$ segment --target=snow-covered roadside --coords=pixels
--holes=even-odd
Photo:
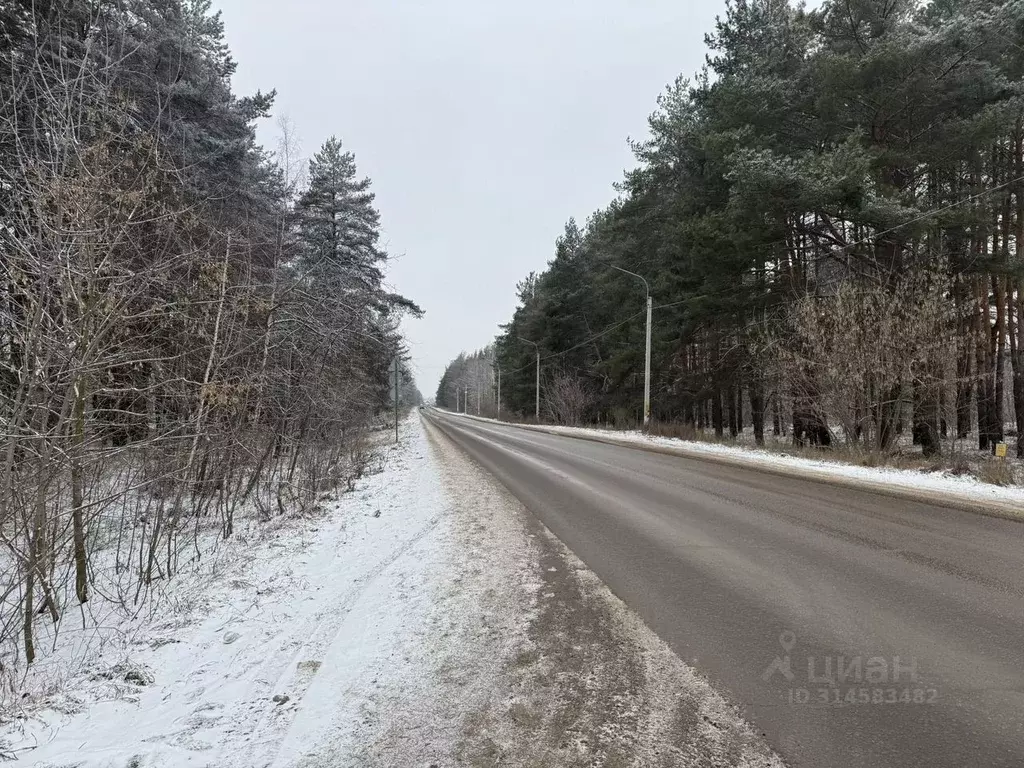
[[[462,728],[452,756],[434,765],[593,768],[597,766],[783,768],[782,762],[742,718],[700,675],[691,669],[533,515],[473,458],[476,451],[455,445],[442,424],[429,417],[424,421],[437,452],[456,519],[461,520],[474,563],[465,569],[466,583],[475,584],[479,598],[462,601],[457,614],[469,619],[452,637],[469,652],[450,654],[448,664],[456,663],[460,672],[441,699],[472,704],[461,713]],[[376,765],[431,765],[400,753]]]
[[[402,445],[388,449],[383,471],[364,480],[316,519],[281,522],[272,535],[247,544],[247,557],[224,557],[229,566],[191,598],[203,610],[169,614],[106,645],[103,656],[65,680],[64,702],[79,698],[75,711],[42,710],[3,729],[14,765],[54,768],[171,768],[182,766],[241,768],[323,768],[327,766],[590,765],[673,766],[681,764],[781,768],[781,763],[729,705],[683,663],[495,480],[430,423],[413,414],[403,425]],[[117,682],[92,679],[88,669],[114,671]]]
[[[638,431],[617,431],[595,428],[515,424],[519,428],[620,444],[657,449],[676,454],[707,458],[779,472],[787,472],[830,481],[847,481],[851,485],[882,491],[903,491],[928,499],[967,504],[985,505],[993,512],[1024,517],[1024,486],[1000,486],[983,482],[973,477],[956,475],[946,472],[928,472],[880,467],[857,466],[836,461],[818,460],[750,448],[648,435]],[[451,415],[499,424],[509,423],[472,415],[447,412]]]
[[[331,504],[321,518],[283,525],[245,558],[225,559],[237,565],[204,587],[204,619],[182,625],[183,616],[170,614],[108,646],[95,667],[138,670],[131,678],[152,683],[140,686],[125,682],[113,697],[109,685],[96,686],[86,672],[63,682],[83,704],[77,712],[42,711],[4,728],[8,754],[17,755],[15,765],[92,766],[237,766],[288,765],[326,741],[338,752],[358,748],[359,731],[372,717],[372,697],[378,689],[416,687],[418,672],[407,663],[408,650],[421,645],[432,603],[432,585],[446,572],[450,532],[445,530],[445,502],[417,415],[403,424],[403,443],[387,451],[383,471],[362,481],[356,491]],[[106,697],[90,702],[90,693]]]

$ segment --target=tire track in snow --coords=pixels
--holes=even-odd
[[[275,677],[268,690],[287,693],[291,700],[300,705],[304,695],[312,685],[332,644],[339,640],[338,636],[352,608],[376,581],[437,527],[441,516],[435,516],[425,525],[365,573],[357,578],[338,604],[331,604],[321,609],[314,617],[313,626],[298,626],[292,631],[290,644],[299,648],[283,659],[274,657],[266,664],[279,671],[262,677]],[[239,764],[248,766],[274,765],[284,745],[286,735],[294,717],[281,717],[281,707],[263,696],[259,701],[262,705],[261,712],[247,735],[256,737],[249,743]],[[312,662],[318,665],[311,675],[304,675],[300,665],[305,662]],[[222,751],[220,758],[227,764],[228,756]]]

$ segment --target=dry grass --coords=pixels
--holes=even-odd
[[[1016,473],[1013,465],[1009,460],[1003,459],[993,459],[982,464],[976,475],[983,482],[1001,486],[1006,486],[1013,485],[1016,481]]]
[[[954,441],[944,447],[944,454],[939,457],[926,457],[914,451],[909,444],[891,452],[883,452],[860,445],[847,445],[841,442],[829,447],[794,447],[787,437],[779,437],[766,433],[765,445],[756,446],[749,440],[729,436],[717,437],[714,433],[698,429],[695,425],[677,421],[652,421],[648,430],[650,436],[730,446],[750,450],[756,449],[776,454],[827,462],[872,468],[885,468],[926,473],[943,473],[955,476],[972,476],[983,482],[1003,486],[1015,485],[1018,481],[1017,462],[1011,459],[1000,459],[977,452],[965,450],[960,442]],[[620,424],[606,423],[598,427],[610,432],[631,431],[641,429],[636,423],[623,417]],[[503,420],[509,423],[538,424],[534,418],[518,419],[503,413]]]
[[[655,422],[650,423],[649,434],[655,436],[692,441],[704,440],[704,436],[698,432],[694,425],[680,422]]]
[[[781,455],[872,468],[886,468],[927,473],[946,473],[956,476],[972,476],[983,482],[1003,486],[1015,485],[1018,481],[1015,461],[1008,459],[999,459],[991,456],[967,454],[954,448],[940,457],[927,457],[904,450],[884,452],[857,445],[838,444],[827,448],[814,446],[796,447],[781,439],[767,436],[765,444],[757,449]],[[720,438],[697,429],[694,425],[678,422],[652,422],[649,433],[653,436],[708,443],[713,443],[748,449],[755,448],[750,442],[725,436]]]

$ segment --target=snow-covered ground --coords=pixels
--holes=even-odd
[[[407,674],[409,648],[418,645],[430,611],[438,574],[445,573],[450,543],[444,520],[445,501],[418,419],[405,422],[403,444],[385,454],[383,472],[369,477],[317,519],[283,521],[260,542],[231,542],[226,546],[258,549],[225,557],[224,570],[190,598],[201,610],[173,610],[143,625],[126,626],[122,642],[108,640],[93,658],[77,650],[78,677],[68,671],[57,700],[66,713],[50,709],[17,721],[4,735],[18,765],[91,766],[246,766],[292,764],[312,748],[329,741],[338,751],[355,744],[359,730],[372,715],[373,695],[382,688],[416,686],[415,674]],[[65,629],[60,642],[80,649],[83,640]]]
[[[98,633],[63,630],[56,648],[33,671],[34,704],[3,727],[4,752],[18,766],[101,768],[372,766],[679,764],[780,768],[780,762],[728,704],[659,640],[501,486],[432,425],[415,414],[403,423],[401,445],[387,448],[382,469],[314,518],[277,520],[258,536],[230,541],[202,580],[173,581],[159,611]],[[715,723],[679,732],[679,722]]]
[[[942,471],[921,471],[851,465],[836,461],[817,460],[778,452],[746,447],[647,435],[641,432],[547,425],[515,425],[522,428],[614,443],[660,449],[677,454],[703,457],[781,472],[786,472],[883,491],[902,491],[928,499],[951,501],[971,505],[985,505],[993,512],[1024,517],[1024,486],[1000,486],[984,482],[974,477]],[[497,423],[505,423],[472,415],[452,414]]]

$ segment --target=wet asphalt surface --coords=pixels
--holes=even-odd
[[[713,682],[791,766],[993,766],[1024,767],[1024,524],[932,504],[906,501],[811,480],[536,432],[428,411],[427,417],[506,486],[523,504],[579,557],[683,659]]]

